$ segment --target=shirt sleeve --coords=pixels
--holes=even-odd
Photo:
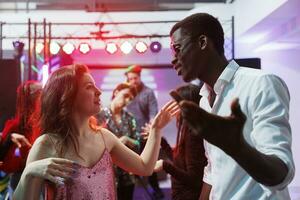
[[[204,140],[203,143],[205,150],[205,155],[207,160],[207,164],[204,168],[203,177],[203,182],[208,183],[206,184],[212,185],[213,183],[212,184],[211,169],[211,163],[210,158],[208,154],[209,148],[209,144],[208,142]]]
[[[261,152],[267,155],[272,155],[276,156],[284,162],[288,169],[288,173],[284,180],[279,184],[268,188],[271,190],[279,190],[283,189],[292,181],[295,172],[295,168],[292,156],[291,145],[292,142],[291,129],[289,122],[289,106],[290,96],[286,85],[281,79],[274,75],[265,75],[260,77],[256,85],[253,89],[253,96],[255,97],[250,107],[253,123],[253,129],[251,133],[251,139],[256,149]]]

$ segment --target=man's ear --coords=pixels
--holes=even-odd
[[[203,35],[200,35],[198,38],[198,43],[201,50],[204,50],[207,46],[207,36]]]

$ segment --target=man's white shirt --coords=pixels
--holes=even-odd
[[[239,166],[237,162],[217,147],[205,141],[204,144],[209,164],[205,167],[203,181],[213,186],[212,187],[210,199],[214,199],[235,200],[240,199],[244,200],[283,199],[290,199],[287,186],[294,177],[295,167],[293,161],[291,149],[291,129],[289,123],[289,92],[284,82],[275,75],[267,74],[259,70],[243,67],[239,67],[235,61],[231,61],[224,70],[216,82],[213,89],[217,96],[211,109],[209,102],[209,96],[212,90],[209,86],[205,84],[200,91],[201,98],[200,107],[209,112],[222,116],[229,116],[231,113],[231,104],[234,99],[238,98],[242,110],[247,117],[243,132],[244,137],[248,143],[262,153],[269,155],[274,155],[281,159],[288,167],[288,174],[283,182],[276,186],[268,187],[259,183],[249,176],[245,170]],[[226,129],[223,133],[226,134]]]

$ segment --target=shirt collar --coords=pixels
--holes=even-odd
[[[214,85],[213,91],[214,89],[214,91],[217,95],[220,94],[224,87],[231,81],[239,66],[233,59],[232,61],[230,61],[221,74]],[[199,94],[202,96],[208,97],[210,92],[212,91],[212,89],[208,84],[204,83],[203,87],[201,89]]]

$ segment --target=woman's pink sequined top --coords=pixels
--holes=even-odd
[[[50,190],[49,185],[46,186],[46,200],[53,200],[51,199],[60,200],[115,200],[116,198],[114,175],[112,159],[106,147],[102,156],[98,162],[94,166],[90,167],[86,167],[79,165],[76,175],[72,180],[65,183],[64,185],[55,187],[54,192],[49,192]]]

